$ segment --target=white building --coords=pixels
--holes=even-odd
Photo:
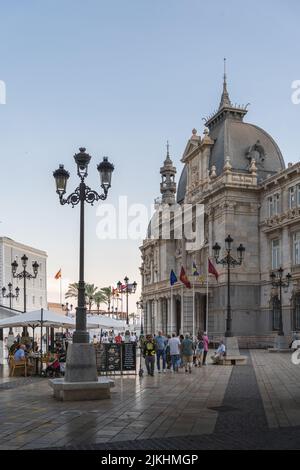
[[[12,308],[20,311],[24,311],[24,279],[13,278],[11,262],[17,261],[18,264],[17,273],[20,273],[23,269],[21,257],[25,254],[28,258],[26,270],[31,274],[33,274],[32,264],[36,261],[39,266],[36,279],[26,279],[26,311],[36,310],[42,307],[47,309],[47,254],[46,252],[17,242],[7,237],[0,237],[0,289],[6,286],[6,295],[8,292],[8,284],[12,282],[13,288],[13,293],[15,293],[15,288],[19,287],[20,290],[18,299],[12,299]],[[9,299],[1,297],[0,305],[9,307]]]

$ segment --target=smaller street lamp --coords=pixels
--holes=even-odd
[[[22,279],[23,279],[24,283],[24,307],[23,309],[25,313],[26,311],[26,280],[29,279],[34,279],[37,277],[39,266],[39,264],[35,260],[32,264],[33,274],[30,273],[26,270],[28,261],[28,257],[24,254],[21,258],[23,270],[18,273],[17,274],[18,264],[16,260],[15,261],[11,263],[12,270],[12,274],[13,278]]]
[[[2,290],[2,297],[5,298],[9,298],[9,308],[12,309],[12,299],[16,298],[16,300],[19,296],[20,289],[17,286],[15,289],[15,294],[13,294],[12,290],[13,286],[12,283],[8,283],[8,292],[6,295],[6,287],[3,287]]]
[[[279,320],[279,325],[278,336],[284,336],[283,326],[282,307],[282,287],[284,290],[284,292],[287,292],[289,287],[292,276],[289,272],[283,279],[283,274],[284,270],[281,266],[277,271],[277,273],[276,274],[273,270],[270,275],[271,281],[272,286],[278,288],[279,286],[279,309],[280,313]]]
[[[227,311],[226,326],[225,337],[229,337],[233,335],[231,326],[232,326],[231,308],[230,295],[230,271],[231,267],[240,266],[244,260],[245,248],[241,243],[237,249],[237,260],[231,255],[232,249],[232,245],[233,241],[234,241],[230,235],[228,235],[225,240],[225,248],[226,252],[224,257],[219,260],[221,248],[217,241],[213,247],[215,260],[217,264],[222,264],[223,266],[227,266]]]
[[[129,320],[128,301],[128,295],[136,292],[137,284],[135,281],[131,284],[129,284],[129,279],[126,275],[124,279],[125,285],[122,285],[121,281],[118,281],[117,286],[120,293],[125,292],[126,294],[126,324],[128,328],[129,326]]]

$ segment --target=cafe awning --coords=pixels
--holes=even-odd
[[[118,320],[102,315],[98,315],[94,317],[91,316],[87,317],[87,328],[90,329],[114,329],[121,330],[125,328],[127,323],[123,320]]]
[[[48,327],[46,326],[55,327],[75,328],[75,320],[69,317],[60,315],[50,310],[42,309],[39,310],[23,313],[6,318],[0,320],[0,328],[4,328],[29,326],[34,328],[39,326]]]

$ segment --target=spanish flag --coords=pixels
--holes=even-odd
[[[56,274],[55,277],[56,281],[57,280],[61,278],[62,277],[61,268],[60,269]]]

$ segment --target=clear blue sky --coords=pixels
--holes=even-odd
[[[128,195],[130,201],[150,204],[159,193],[159,168],[165,155],[165,141],[170,140],[172,157],[180,173],[180,158],[193,127],[203,132],[203,118],[217,107],[221,91],[223,56],[228,59],[228,88],[233,102],[252,103],[246,120],[265,128],[279,144],[286,162],[298,160],[300,155],[299,130],[300,106],[293,105],[290,98],[292,81],[300,78],[300,8],[298,0],[279,1],[271,0],[242,2],[235,0],[210,2],[198,0],[86,0],[1,1],[0,6],[0,79],[7,83],[7,105],[0,105],[1,209],[1,234],[48,251],[48,269],[51,280],[61,265],[65,278],[76,282],[78,275],[78,210],[59,206],[51,172],[62,162],[72,173],[68,187],[72,190],[77,182],[72,156],[79,146],[86,146],[93,157],[89,179],[90,186],[97,188],[98,178],[95,166],[103,155],[108,155],[116,167],[108,202],[116,202],[120,195]],[[140,284],[139,269],[140,259],[137,241],[101,241],[96,238],[96,208],[89,208],[87,217],[86,280],[100,286],[112,284],[126,275]],[[52,280],[50,286],[50,300],[59,300]]]

